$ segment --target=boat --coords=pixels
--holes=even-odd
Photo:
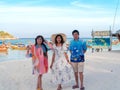
[[[26,50],[26,46],[23,44],[12,44],[11,47],[11,49],[16,50]]]
[[[6,45],[2,44],[1,46],[0,44],[0,53],[8,53],[8,47]]]

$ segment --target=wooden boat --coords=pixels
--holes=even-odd
[[[11,49],[16,50],[26,50],[26,46],[23,44],[13,44],[15,45],[11,45]]]
[[[2,44],[1,46],[0,44],[0,53],[7,53],[8,51],[8,47]]]
[[[8,48],[5,47],[3,48],[0,47],[0,52],[7,52]]]

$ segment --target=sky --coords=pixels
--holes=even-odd
[[[0,0],[0,30],[8,32],[16,37],[21,38],[33,38],[37,36],[38,35],[42,35],[47,38],[49,38],[52,34],[57,33],[64,33],[68,36],[66,37],[72,37],[71,32],[76,29],[79,30],[80,34],[80,37],[91,37],[91,31],[94,30],[94,31],[97,30],[97,31],[102,30],[110,30],[110,26],[111,27],[113,34],[116,30],[120,29],[120,2],[118,3],[118,0]],[[115,20],[115,22],[113,25],[114,20],[115,12],[117,5],[118,4],[118,7]]]

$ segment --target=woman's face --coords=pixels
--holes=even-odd
[[[60,43],[61,41],[61,37],[59,35],[57,38],[57,42]]]
[[[40,45],[42,44],[42,38],[40,36],[37,40],[37,44]]]

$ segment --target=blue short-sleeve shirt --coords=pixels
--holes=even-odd
[[[87,49],[86,42],[80,39],[76,40],[72,40],[70,43],[69,49],[71,52],[71,57],[70,58],[71,62],[84,62],[84,51],[88,50]]]

